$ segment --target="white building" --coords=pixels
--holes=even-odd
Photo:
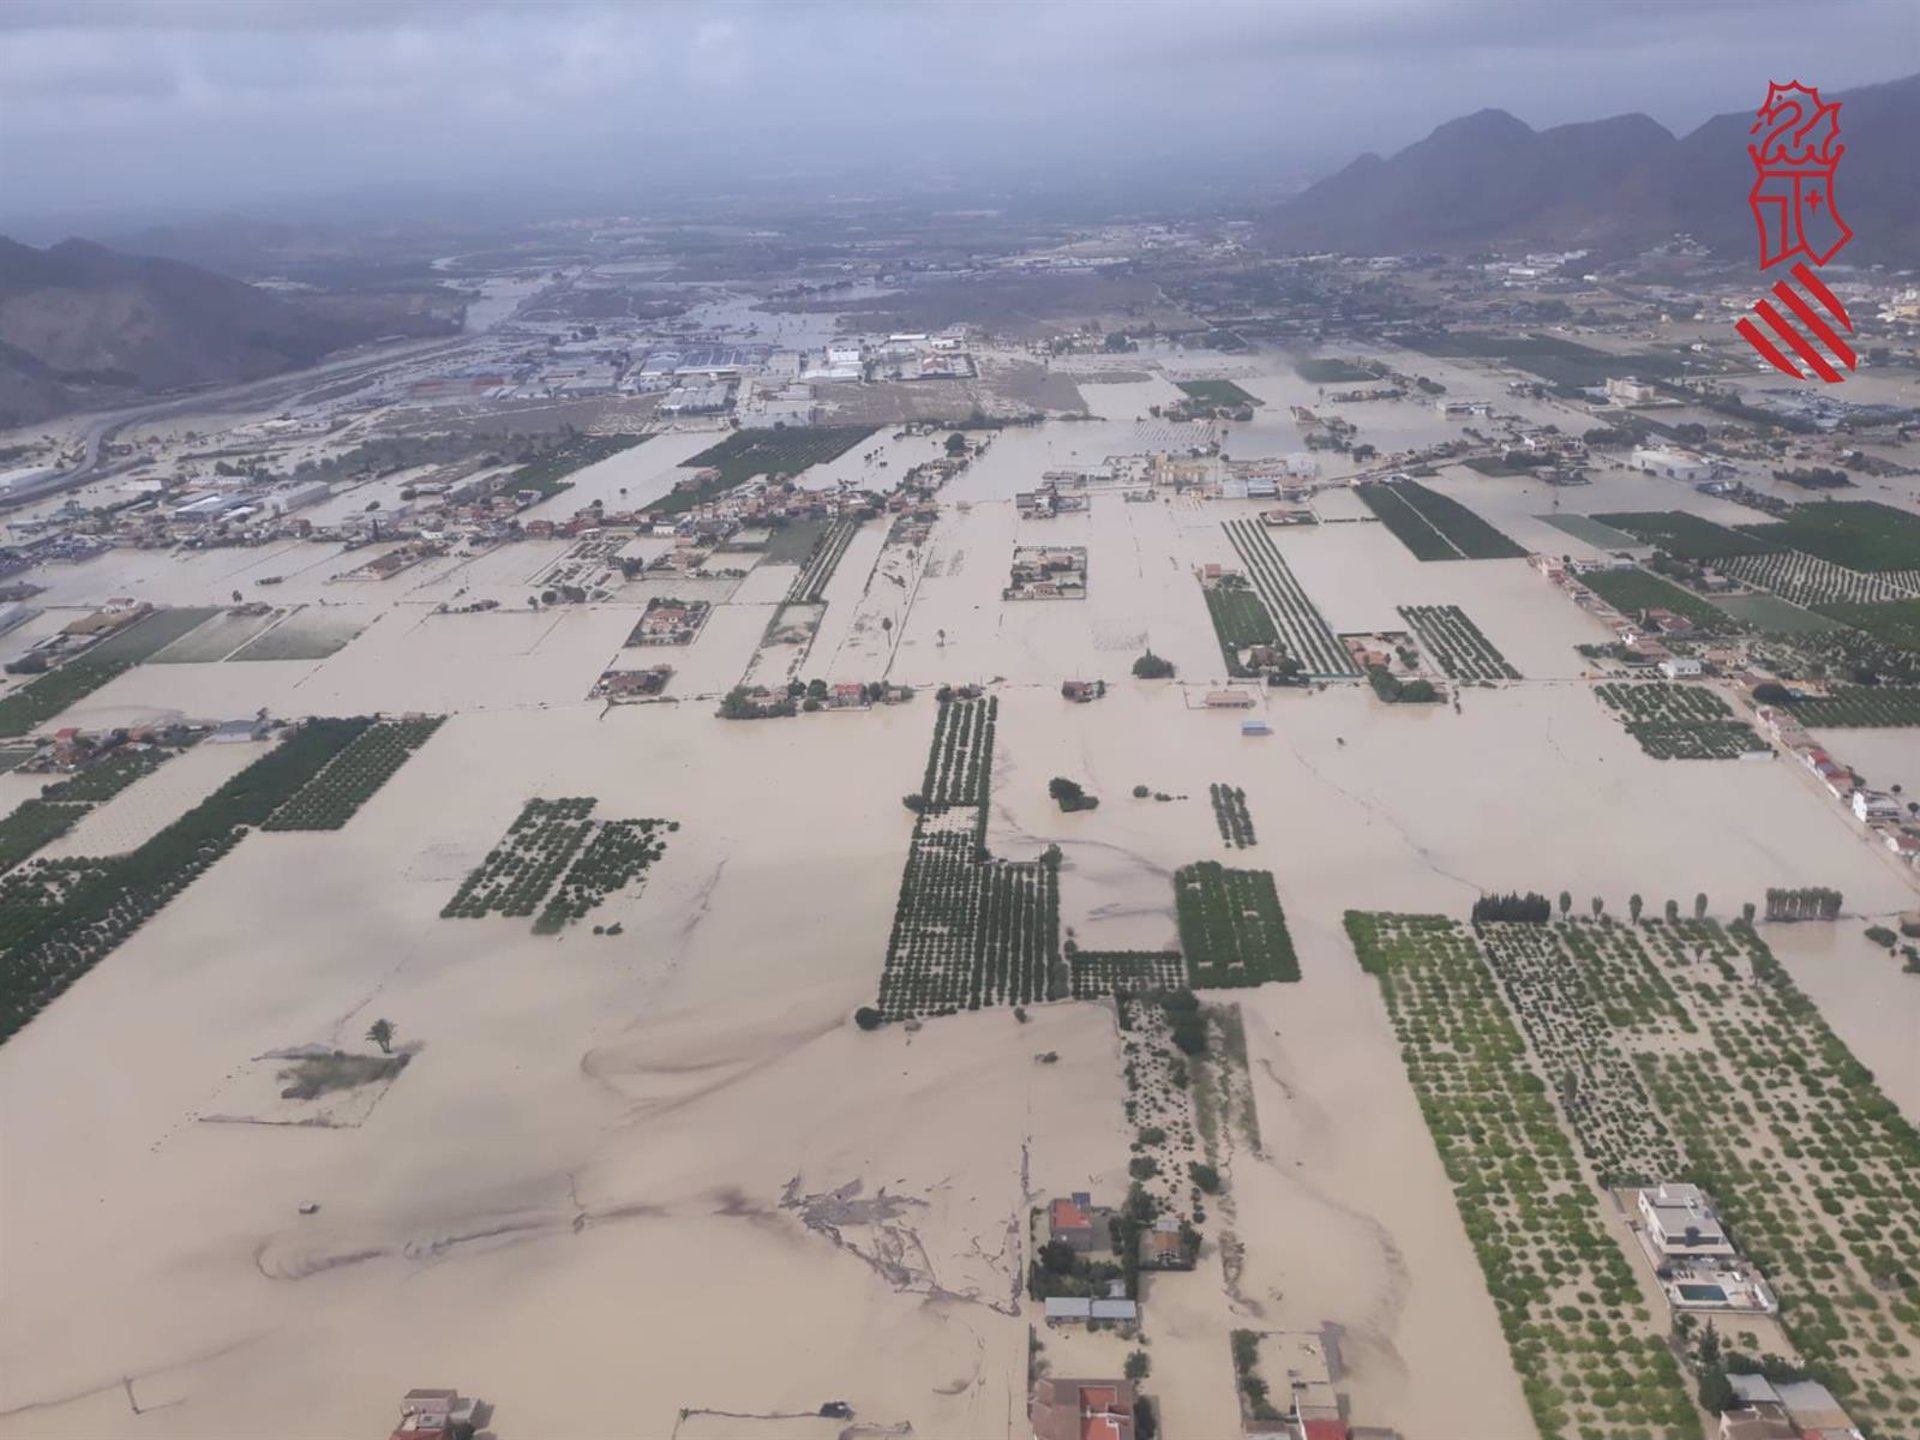
[[[1631,466],[1646,473],[1694,484],[1712,477],[1713,471],[1712,463],[1703,457],[1684,450],[1663,447],[1635,448],[1631,456]]]
[[[1686,678],[1699,678],[1704,674],[1704,668],[1700,661],[1691,657],[1673,656],[1660,662],[1658,668],[1664,677],[1671,680]]]
[[[859,342],[830,344],[825,351],[828,368],[860,366],[864,360],[864,347]]]
[[[1734,1257],[1737,1253],[1705,1193],[1692,1184],[1665,1183],[1638,1192],[1638,1206],[1649,1239],[1657,1253],[1668,1260]]]
[[[1634,377],[1609,378],[1605,385],[1606,394],[1612,403],[1625,406],[1655,403],[1661,397],[1657,390]]]
[[[1902,813],[1901,802],[1883,791],[1856,790],[1851,797],[1851,804],[1856,818],[1864,822],[1899,819]]]

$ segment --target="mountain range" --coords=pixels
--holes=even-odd
[[[124,254],[75,238],[41,250],[0,237],[0,429],[36,422],[71,410],[133,402],[156,393],[249,381],[311,364],[331,351],[387,335],[437,335],[458,330],[458,299],[308,294],[286,297],[178,260]]]
[[[1489,109],[1447,122],[1424,139],[1386,158],[1369,152],[1272,211],[1261,226],[1265,240],[1275,248],[1372,254],[1477,248],[1502,242],[1590,248],[1645,243],[1686,231],[1730,261],[1758,251],[1748,197],[1755,176],[1747,150],[1751,112],[1719,115],[1680,138],[1641,113],[1536,131],[1505,111]],[[1912,147],[1920,134],[1920,75],[1839,94],[1841,142],[1846,146],[1835,184],[1839,212],[1855,232],[1841,262],[1920,265],[1920,182]]]

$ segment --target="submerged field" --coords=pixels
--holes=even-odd
[[[150,593],[201,613],[100,685],[22,705],[42,727],[321,714],[382,718],[305,757],[223,745],[165,761],[22,860],[7,933],[66,986],[0,1047],[6,1165],[0,1180],[0,1437],[201,1437],[262,1413],[295,1437],[380,1433],[408,1386],[452,1384],[497,1406],[496,1434],[825,1435],[821,1400],[844,1397],[871,1434],[1024,1435],[1034,1205],[1077,1189],[1121,1206],[1135,1183],[1202,1235],[1195,1269],[1138,1275],[1143,1336],[1038,1328],[1053,1373],[1115,1374],[1140,1347],[1168,1437],[1238,1434],[1234,1330],[1336,1331],[1349,1419],[1407,1436],[1697,1437],[1702,1430],[1660,1300],[1598,1184],[1684,1165],[1711,1184],[1790,1302],[1771,1344],[1824,1371],[1877,1435],[1900,1434],[1914,1398],[1910,1131],[1849,1055],[1900,1055],[1900,967],[1849,919],[1816,927],[1854,942],[1791,957],[1819,979],[1819,1013],[1739,928],[1661,916],[1666,901],[1728,915],[1775,885],[1843,888],[1848,916],[1897,917],[1914,885],[1796,765],[1668,765],[1683,742],[1748,754],[1744,726],[1702,687],[1641,687],[1598,698],[1575,646],[1612,637],[1527,566],[1423,563],[1421,556],[1596,543],[1545,524],[1539,484],[1445,471],[1393,530],[1333,478],[1317,527],[1265,527],[1258,502],[1094,492],[1088,510],[1030,522],[1012,504],[1041,475],[1131,453],[1135,417],[1177,395],[1150,346],[1090,395],[1111,418],[968,433],[986,445],[911,541],[886,521],[775,533],[749,579],[636,580],[587,605],[527,606],[569,543],[523,540],[342,590],[336,546],[109,557],[35,573],[61,605]],[[539,517],[662,496],[696,464],[870,487],[943,450],[945,435],[856,432],[831,459],[822,432],[669,433],[570,476]],[[652,594],[685,593],[715,606],[660,704],[588,702]],[[1196,363],[1194,384],[1264,402],[1231,432],[1235,458],[1302,449],[1290,407],[1320,404],[1309,374],[1248,354]],[[912,701],[733,723],[712,712],[743,676],[912,685]],[[1404,635],[1456,704],[1381,708],[1361,683],[1343,636]],[[1075,606],[1003,604],[1007,555],[1022,545],[1084,547],[1099,584]],[[312,1072],[379,1073],[342,1126],[228,1122]],[[1473,928],[1457,920],[1482,892],[1576,886],[1575,913],[1642,917]],[[1342,402],[1383,452],[1458,435],[1423,405]],[[1598,471],[1590,499],[1615,520],[1674,504],[1651,479]],[[1892,728],[1827,737],[1877,782],[1906,778]],[[102,949],[75,903],[112,905],[125,881],[159,903]],[[287,617],[249,634],[212,613],[265,573]],[[1249,684],[1228,652],[1274,643],[1301,661],[1308,684]],[[1905,694],[1840,687],[1818,723],[1892,719]],[[19,843],[42,840],[37,777],[5,776]],[[1393,356],[1470,394],[1470,356]],[[192,816],[192,842],[150,872],[155,834]],[[1317,383],[1362,383],[1381,367],[1330,355]],[[1207,565],[1243,571],[1246,587],[1204,588]],[[1105,686],[1083,705],[1061,695],[1070,678]],[[1100,803],[1062,810],[1056,777]],[[1177,673],[1135,679],[1148,650]],[[1626,365],[1542,350],[1540,363]]]

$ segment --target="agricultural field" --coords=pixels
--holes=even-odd
[[[1404,499],[1397,487],[1381,483],[1370,483],[1356,488],[1360,498],[1417,559],[1424,561],[1456,560],[1462,558],[1458,549]]]
[[[465,878],[441,913],[442,918],[481,918],[491,914],[520,917],[533,916],[553,886],[560,879],[594,828],[590,816],[597,800],[583,797],[554,800],[531,799],[487,858]]]
[[[1359,496],[1418,559],[1425,560],[1524,558],[1527,552],[1467,507],[1445,495],[1412,481],[1372,482],[1355,487]]]
[[[682,468],[712,468],[720,473],[714,490],[726,489],[759,475],[797,475],[814,465],[834,460],[875,434],[874,427],[856,425],[742,429],[682,463]],[[648,508],[660,510],[686,509],[708,496],[696,496],[694,491],[676,491]],[[672,503],[685,496],[685,504]]]
[[[1674,1003],[1674,989],[1626,938],[1627,929],[1607,921],[1556,926],[1497,921],[1476,926],[1487,961],[1510,1000],[1541,1069],[1552,1080],[1554,1096],[1577,1133],[1596,1182],[1605,1188],[1651,1185],[1682,1175],[1685,1163],[1670,1133],[1646,1094],[1632,1060],[1620,1044],[1620,1031],[1634,1031],[1647,1040],[1678,1044],[1698,1032],[1692,1018]]]
[[[1686,511],[1626,512],[1594,515],[1591,519],[1626,532],[1680,560],[1717,560],[1729,556],[1767,553],[1781,548],[1742,531],[1718,525]]]
[[[1187,959],[1190,982],[1196,988],[1254,986],[1270,981],[1298,981],[1298,962],[1271,874],[1265,871],[1231,870],[1213,861],[1201,861],[1178,870],[1174,878],[1176,908],[1182,949]]]
[[[1920,687],[1845,686],[1836,688],[1827,695],[1796,700],[1788,707],[1804,726],[1823,728],[1882,728],[1920,726]]]
[[[103,640],[79,658],[84,662],[99,664],[135,664],[143,662],[221,612],[212,608],[175,607],[159,609]]]
[[[1245,406],[1257,406],[1264,403],[1231,380],[1204,379],[1173,382],[1188,396],[1204,405],[1230,409]]]
[[[1673,989],[1675,1011],[1691,1011],[1705,1032],[1701,1043],[1650,1046],[1634,1057],[1649,1090],[1684,1148],[1693,1178],[1714,1193],[1734,1234],[1782,1295],[1780,1321],[1801,1356],[1870,1435],[1910,1434],[1920,1407],[1920,1302],[1913,1285],[1920,1268],[1920,1139],[1748,925],[1685,920],[1648,926],[1626,938]]]
[[[1280,642],[1310,675],[1353,677],[1359,673],[1353,660],[1301,586],[1263,526],[1255,520],[1233,520],[1224,524],[1233,546],[1247,568],[1250,579],[1278,628]]]
[[[1875,1433],[1900,1433],[1920,1409],[1920,1359],[1902,1339],[1920,1329],[1920,1311],[1903,1282],[1920,1268],[1920,1238],[1905,1224],[1920,1203],[1920,1139],[1831,1032],[1750,927],[1675,918],[1633,924],[1489,925],[1480,929],[1487,962],[1499,979],[1601,1183],[1616,1185],[1683,1174],[1712,1192],[1746,1252],[1769,1277],[1782,1297],[1781,1322],[1805,1364]]]
[[[154,771],[175,752],[168,748],[119,749],[102,761],[63,780],[45,785],[38,797],[24,801],[0,821],[0,871],[10,870],[72,828],[98,804],[103,803]]]
[[[294,612],[244,645],[228,658],[231,662],[323,659],[339,652],[364,629],[364,621],[350,613],[307,606]]]
[[[1066,953],[1071,995],[1077,999],[1091,999],[1109,996],[1164,993],[1183,989],[1187,983],[1185,960],[1178,951],[1139,951],[1105,952],[1071,950]]]
[[[1703,687],[1653,682],[1622,682],[1597,685],[1595,693],[1617,716],[1646,753],[1657,759],[1737,759],[1748,753],[1765,753],[1770,747],[1745,723],[1738,720],[1717,693]]]
[[[438,729],[444,717],[423,718],[380,722],[371,726],[266,820],[263,830],[336,830],[342,827]]]
[[[1818,612],[1864,633],[1885,644],[1910,653],[1920,654],[1920,598],[1868,605],[1833,603],[1820,606]],[[6,701],[0,701],[0,709],[4,709]]]
[[[131,661],[98,661],[91,654],[71,661],[43,675],[0,699],[0,737],[11,738],[30,734],[74,704],[131,668]]]
[[[106,802],[157,769],[176,752],[169,748],[153,747],[139,748],[122,747],[101,761],[43,789],[40,798],[50,803],[78,803],[92,805]]]
[[[107,860],[36,861],[9,874],[0,888],[0,1038],[8,1038],[236,844],[359,735],[365,720],[311,719],[180,818],[128,854]]]
[[[1065,995],[1069,980],[1060,965],[1057,856],[1038,862],[995,861],[985,846],[997,699],[952,699],[940,706],[921,793],[910,798],[918,813],[905,866],[881,978],[878,1009],[889,1020],[1004,1004],[1024,1004]]]
[[[1595,547],[1608,551],[1633,548],[1645,543],[1635,535],[1607,524],[1594,517],[1567,513],[1551,513],[1533,517]]]
[[[1913,598],[1915,591],[1886,575],[1850,569],[1796,550],[1726,558],[1718,567],[1732,577],[1802,607],[1832,603],[1869,604]]]
[[[1203,589],[1209,613],[1230,675],[1242,675],[1246,668],[1239,659],[1239,651],[1252,646],[1277,644],[1280,638],[1271,614],[1257,592],[1251,589],[1218,585]]]
[[[1420,643],[1432,655],[1446,677],[1458,680],[1521,680],[1520,672],[1512,666],[1458,606],[1441,606],[1399,606],[1399,612],[1412,628]]]
[[[952,700],[939,707],[922,790],[928,813],[964,806],[984,807],[988,801],[998,704],[996,697],[979,700]]]
[[[1589,570],[1579,575],[1578,581],[1625,615],[1637,617],[1650,609],[1664,609],[1690,620],[1699,630],[1709,633],[1732,633],[1742,628],[1738,620],[1701,597],[1645,570]]]
[[[823,599],[825,589],[850,543],[860,528],[860,522],[849,518],[835,520],[817,539],[789,590],[786,599],[788,603],[817,603]]]
[[[1572,388],[1598,386],[1607,379],[1628,376],[1651,378],[1676,374],[1682,368],[1677,354],[1659,351],[1617,353],[1599,350],[1554,336],[1542,334],[1519,335],[1436,331],[1405,338],[1407,347],[1435,357],[1466,356],[1497,359],[1530,372],[1555,385]]]
[[[1843,628],[1838,621],[1791,603],[1772,594],[1755,593],[1716,598],[1712,603],[1742,625],[1766,634],[1790,636],[1819,634]]]
[[[551,934],[584,917],[604,902],[608,896],[628,889],[666,850],[665,834],[678,828],[677,823],[651,818],[600,822],[589,841],[579,851],[534,923],[534,933]]]
[[[0,871],[10,870],[72,828],[90,809],[88,805],[49,803],[41,799],[27,799],[0,820]]]
[[[1256,843],[1254,826],[1247,806],[1244,789],[1215,781],[1210,787],[1213,810],[1223,842],[1230,848],[1248,848]]]
[[[545,498],[550,498],[573,483],[567,477],[576,471],[600,462],[639,445],[649,437],[645,434],[611,435],[582,435],[569,437],[545,452],[537,459],[516,469],[501,485],[502,491],[509,494],[527,490],[537,491]]]
[[[1797,550],[1855,571],[1920,571],[1920,516],[1874,501],[1819,501],[1794,507],[1781,521],[1741,527],[1767,550]]]
[[[1700,1425],[1678,1364],[1665,1344],[1666,1317],[1651,1315],[1625,1252],[1607,1232],[1599,1195],[1588,1182],[1493,976],[1468,930],[1447,917],[1347,912],[1346,927],[1361,967],[1379,981],[1410,1080],[1454,1192],[1459,1215],[1479,1260],[1538,1430],[1547,1440],[1698,1440]]]
[[[1299,377],[1308,384],[1319,386],[1361,383],[1379,378],[1375,371],[1342,358],[1304,358],[1295,361],[1294,368]]]

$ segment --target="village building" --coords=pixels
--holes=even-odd
[[[1102,1298],[1057,1296],[1047,1298],[1044,1303],[1044,1317],[1049,1324],[1099,1322],[1113,1324],[1136,1324],[1139,1317],[1137,1302],[1118,1296]]]
[[[1634,449],[1630,461],[1632,468],[1646,473],[1691,484],[1710,479],[1714,471],[1711,462],[1696,454],[1675,448],[1652,447]]]
[[[1126,1380],[1061,1378],[1048,1376],[1035,1381],[1028,1414],[1034,1440],[1135,1440],[1134,1397],[1132,1384]]]
[[[1886,792],[1867,790],[1855,790],[1851,797],[1851,807],[1856,818],[1863,822],[1898,821],[1903,813],[1901,802]]]
[[[1074,1192],[1071,1196],[1053,1199],[1048,1210],[1048,1241],[1063,1243],[1082,1254],[1108,1247],[1106,1212],[1097,1211],[1088,1192]]]

